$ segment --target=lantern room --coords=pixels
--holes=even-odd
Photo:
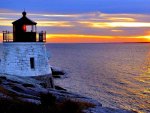
[[[22,11],[22,18],[19,19],[13,22],[12,21],[13,27],[13,32],[5,31],[3,31],[3,42],[45,42],[46,40],[46,32],[40,31],[42,32],[37,33],[36,23],[37,25],[37,23],[33,21],[28,18],[27,17],[26,15],[28,14],[24,11],[23,13]]]
[[[13,25],[13,41],[16,42],[35,42],[36,40],[36,25],[37,23],[31,20],[26,17],[26,13],[25,11],[22,13],[23,17],[18,20],[17,20],[12,23]]]

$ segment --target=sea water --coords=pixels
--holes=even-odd
[[[99,101],[104,106],[114,108],[122,108],[126,109],[140,111],[138,112],[150,113],[150,43],[115,43],[113,44],[47,44],[47,49],[51,54],[50,64],[53,66],[59,67],[66,71],[67,78],[59,79],[55,80],[55,83],[65,88],[70,91],[91,97]]]

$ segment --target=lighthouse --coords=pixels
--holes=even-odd
[[[2,49],[1,53],[2,53],[0,60],[0,73],[12,75],[23,76],[42,76],[47,75],[52,76],[52,73],[50,67],[46,49],[45,45],[46,39],[46,32],[42,31],[41,32],[37,32],[37,28],[36,27],[37,23],[27,18],[27,13],[24,11],[21,18],[13,22],[12,21],[13,27],[13,32],[5,31],[3,31],[3,40]]]

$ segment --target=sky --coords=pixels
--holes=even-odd
[[[21,14],[24,10],[27,12],[27,16],[31,19],[37,22],[38,31],[43,30],[47,32],[47,42],[56,43],[88,43],[121,42],[150,42],[150,6],[149,8],[150,1],[148,0],[90,0],[44,0],[46,1],[40,0],[0,0],[0,37],[2,37],[2,31],[7,30],[12,31],[12,22],[20,18],[23,15]]]

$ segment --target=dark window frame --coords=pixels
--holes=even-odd
[[[31,57],[30,60],[30,67],[31,69],[35,69],[35,61],[34,57]]]

